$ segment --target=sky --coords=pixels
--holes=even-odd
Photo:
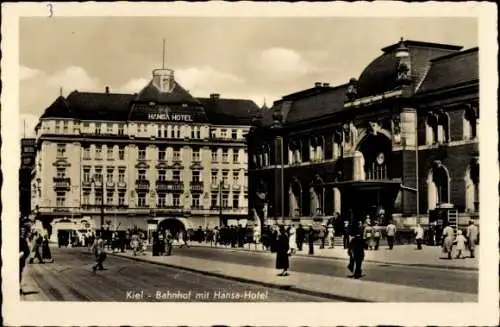
[[[283,96],[313,86],[315,82],[324,82],[336,85],[345,83],[352,77],[358,78],[366,66],[382,53],[381,48],[396,43],[402,36],[406,39],[460,45],[468,48],[478,46],[478,28],[476,18],[391,18],[289,17],[285,18],[233,17],[54,17],[50,19],[43,17],[22,17],[20,21],[20,125],[30,137],[40,115],[60,94],[61,87],[64,97],[74,90],[103,92],[107,85],[113,93],[137,93],[150,81],[152,70],[162,66],[163,38],[166,42],[166,67],[174,70],[177,81],[195,97],[205,97],[218,92],[222,98],[238,98],[253,99],[260,107],[265,100],[268,106]]]

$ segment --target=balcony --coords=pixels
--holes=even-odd
[[[149,191],[150,183],[148,180],[141,179],[137,179],[139,180],[136,180],[136,189],[139,191]]]
[[[170,192],[168,191],[175,192],[183,192],[184,188],[184,185],[182,181],[178,180],[173,180],[169,181],[163,180],[157,180],[156,183],[156,188],[158,192]]]
[[[108,180],[107,182],[106,180],[106,189],[114,189],[115,187],[115,183],[112,181]]]
[[[54,189],[57,191],[69,191],[71,185],[70,178],[64,178],[54,177],[53,179],[54,185]]]
[[[203,182],[201,181],[191,181],[190,184],[190,191],[193,192],[203,192]]]
[[[121,180],[122,181],[118,181],[117,186],[118,189],[126,189],[127,187],[127,183],[125,181]]]

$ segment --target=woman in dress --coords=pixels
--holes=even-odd
[[[283,271],[277,275],[279,276],[288,276],[287,270],[289,269],[289,239],[286,233],[284,226],[280,226],[278,238],[276,244],[276,269]]]
[[[289,237],[289,244],[290,252],[292,255],[296,253],[297,246],[296,235],[296,230],[294,226],[292,225],[289,229],[288,235]]]
[[[45,262],[53,262],[53,258],[52,258],[50,249],[49,244],[48,236],[46,234],[43,238],[41,248],[42,246],[42,258],[43,258]]]
[[[447,255],[448,259],[452,259],[452,251],[453,243],[455,238],[454,236],[454,232],[453,228],[448,225],[443,229],[443,235],[442,233],[443,239],[443,252],[448,254]]]
[[[457,232],[457,236],[454,243],[455,243],[456,247],[457,253],[456,259],[462,259],[464,258],[463,253],[466,247],[466,243],[467,241],[464,235],[463,234],[462,230],[458,230]]]

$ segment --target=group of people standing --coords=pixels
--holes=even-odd
[[[455,249],[456,251],[455,259],[465,259],[464,253],[467,248],[470,253],[470,258],[475,258],[475,248],[478,242],[479,236],[479,228],[471,220],[466,230],[466,235],[463,235],[463,231],[459,229],[455,236],[455,231],[450,225],[446,225],[443,230],[443,242],[442,244],[443,252],[447,254],[447,259],[452,259],[452,254]]]

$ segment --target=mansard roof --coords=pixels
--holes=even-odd
[[[254,101],[243,99],[226,99],[213,96],[209,98],[198,98],[204,109],[209,121],[213,124],[220,125],[250,125],[253,117],[258,113],[259,108]]]

